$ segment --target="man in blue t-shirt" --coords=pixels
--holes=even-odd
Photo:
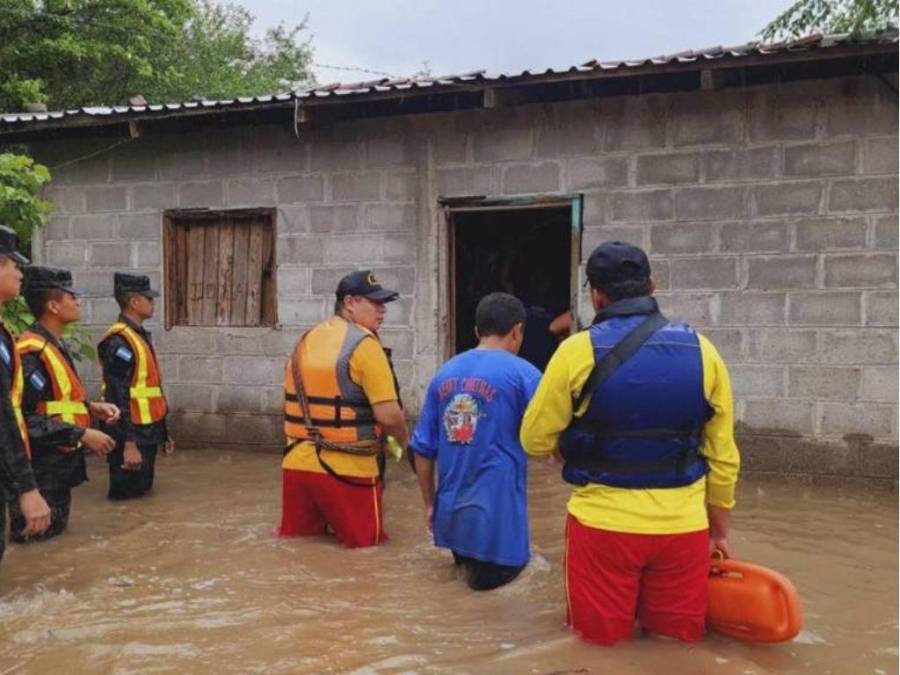
[[[415,466],[425,505],[427,525],[433,530],[435,545],[452,550],[455,563],[465,568],[468,585],[475,590],[490,590],[514,580],[530,559],[526,497],[527,459],[518,439],[522,416],[539,382],[540,372],[528,362],[516,356],[523,339],[525,308],[517,298],[505,293],[493,293],[483,298],[476,307],[475,326],[480,345],[449,360],[431,381],[411,446],[417,455]],[[438,466],[438,485],[435,491],[435,460]]]

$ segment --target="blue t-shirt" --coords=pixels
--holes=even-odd
[[[519,442],[519,430],[524,412],[538,384],[540,373],[532,364],[503,350],[472,349],[454,357],[443,366],[430,383],[420,418],[411,443],[416,453],[438,461],[438,483],[434,502],[433,527],[435,545],[478,560],[512,566],[526,565],[530,557],[526,498],[527,468],[526,456]]]

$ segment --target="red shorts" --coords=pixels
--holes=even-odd
[[[283,537],[323,535],[330,526],[339,541],[347,547],[367,547],[386,541],[388,537],[383,528],[382,485],[379,479],[349,479],[361,482],[368,480],[372,481],[371,486],[349,485],[327,474],[304,471],[283,469],[283,492],[282,521],[277,535]]]
[[[564,561],[568,623],[577,634],[587,641],[608,645],[632,636],[636,618],[645,630],[689,642],[701,641],[704,637],[709,566],[708,530],[669,535],[651,535],[614,532],[585,526],[569,513],[566,528],[566,548]]]

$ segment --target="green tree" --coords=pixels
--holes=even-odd
[[[308,41],[300,40],[306,29],[305,22],[289,27],[283,25],[269,29],[261,40],[251,36],[253,16],[245,10],[232,4],[217,4],[209,0],[0,0],[0,110],[18,110],[27,102],[45,102],[51,110],[83,106],[121,104],[138,93],[153,103],[200,97],[215,98],[256,95],[294,88],[313,81],[309,71],[311,49]]]
[[[249,38],[254,18],[245,8],[232,4],[217,4],[209,0],[198,0],[190,20],[183,28],[185,37],[168,45],[164,60],[167,65],[166,78],[147,90],[153,98],[172,100],[187,100],[196,96],[218,99],[283,92],[309,85],[314,81],[309,71],[311,52],[308,39],[302,40],[307,21],[290,27],[282,25],[267,29],[262,40]]]
[[[30,255],[30,242],[35,231],[44,225],[52,211],[52,204],[40,198],[40,189],[52,179],[47,167],[34,161],[30,156],[8,152],[0,153],[0,222],[13,228],[25,246],[25,253]],[[17,336],[34,320],[21,295],[16,300],[0,306],[0,319]],[[91,345],[87,333],[74,324],[67,331],[65,337],[74,347],[73,352],[77,358],[95,358],[95,351]]]
[[[795,38],[817,32],[826,33],[847,33],[856,34],[896,28],[898,21],[898,6],[896,0],[798,0],[763,29],[760,34],[763,39],[768,41]]]
[[[45,224],[52,209],[51,204],[39,197],[40,190],[50,179],[50,173],[47,168],[25,155],[3,152],[0,156],[0,223],[8,225],[15,230],[21,241],[29,242],[35,230]],[[15,334],[19,334],[33,319],[20,295],[16,301],[3,306],[0,315],[3,321]]]

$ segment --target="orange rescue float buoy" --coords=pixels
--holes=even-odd
[[[802,612],[797,591],[793,584],[782,574],[761,566],[735,560],[714,557],[711,563],[709,581],[707,623],[710,629],[740,640],[750,642],[772,643],[788,641],[797,635],[802,627]]]

